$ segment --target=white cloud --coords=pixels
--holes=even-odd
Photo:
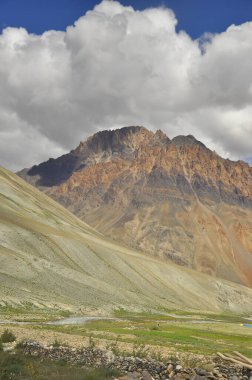
[[[131,7],[124,7],[120,3],[105,0],[81,18],[65,32],[49,31],[40,36],[29,34],[25,29],[6,28],[0,36],[0,163],[14,170],[36,163],[69,150],[90,134],[100,129],[136,124],[155,129],[161,128],[171,137],[178,134],[193,134],[221,154],[235,158],[252,157],[250,142],[252,131],[252,22],[237,26],[231,26],[222,34],[205,36],[201,41],[201,47],[184,32],[176,32],[176,18],[171,10],[159,8],[136,11]]]

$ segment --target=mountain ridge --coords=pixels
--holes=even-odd
[[[252,286],[252,169],[246,162],[225,160],[192,136],[178,136],[170,140],[162,131],[152,132],[143,127],[126,127],[121,129],[99,132],[89,138],[68,154],[19,173],[25,179],[38,187],[102,233],[135,248],[174,262],[212,275]]]

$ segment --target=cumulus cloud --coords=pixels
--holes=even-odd
[[[204,36],[198,41],[193,41],[186,32],[176,32],[177,21],[173,12],[165,8],[156,8],[136,11],[131,7],[124,7],[119,2],[104,0],[63,32],[49,31],[40,36],[31,34],[22,28],[6,28],[0,36],[0,164],[15,170],[30,166],[51,157],[57,156],[76,146],[78,142],[98,130],[130,125],[143,125],[152,129],[162,128],[170,137],[180,134],[193,134],[221,154],[234,159],[252,157],[250,139],[252,132],[252,22],[237,26],[230,26],[224,33]]]

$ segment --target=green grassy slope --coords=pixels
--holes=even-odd
[[[30,303],[39,306],[67,308],[85,311],[89,308],[108,311],[114,308],[123,307],[130,309],[149,309],[176,308],[220,311],[227,310],[238,312],[249,312],[252,308],[252,290],[233,283],[217,279],[143,255],[137,252],[120,246],[108,240],[49,198],[7,170],[0,168],[0,302],[14,305]]]

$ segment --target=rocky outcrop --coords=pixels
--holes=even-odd
[[[252,287],[252,169],[246,162],[225,160],[210,150],[192,136],[178,136],[170,140],[161,130],[154,133],[142,127],[130,127],[115,130],[99,132],[89,138],[68,154],[19,173],[27,181],[39,187],[78,216],[107,236],[120,241],[132,247],[205,273],[247,285]]]
[[[23,349],[25,354],[36,356],[43,360],[63,360],[69,363],[98,368],[99,367],[106,367],[118,370],[127,376],[122,377],[121,380],[169,380],[211,380],[218,379],[222,380],[226,379],[235,380],[249,380],[251,375],[250,371],[235,365],[226,365],[217,358],[213,360],[212,364],[213,370],[211,371],[200,368],[185,368],[177,361],[171,360],[167,362],[162,362],[149,358],[141,358],[133,356],[128,357],[115,355],[111,351],[107,351],[91,347],[80,349],[76,349],[68,347],[60,347],[44,346],[35,342],[24,342]],[[204,360],[202,360],[202,365],[204,364]]]

